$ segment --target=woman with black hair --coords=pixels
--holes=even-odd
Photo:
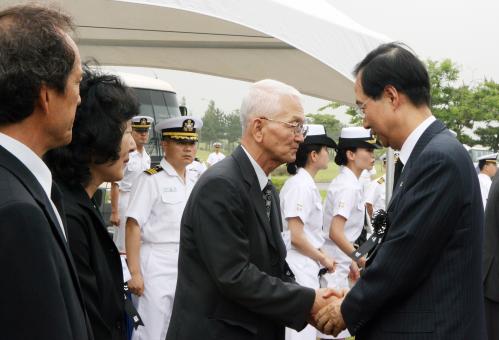
[[[322,224],[323,220],[321,195],[313,179],[318,171],[328,167],[329,157],[328,148],[335,148],[335,142],[327,136],[324,127],[320,125],[307,125],[307,135],[303,142],[298,149],[295,162],[288,164],[288,172],[293,175],[284,184],[280,192],[280,206],[285,234],[289,232],[291,243],[286,259],[296,278],[296,282],[303,286],[315,289],[319,288],[318,274],[321,267],[325,267],[329,271],[334,271],[335,263],[333,259],[325,254],[321,248],[325,242],[322,232]],[[302,332],[297,332],[289,328],[286,329],[286,340],[316,340],[317,332],[315,328],[309,325]]]
[[[374,149],[380,147],[369,130],[362,127],[346,127],[341,130],[337,151],[335,158],[335,163],[340,166],[340,174],[329,184],[324,210],[324,231],[327,236],[324,248],[327,254],[335,258],[337,265],[336,272],[327,275],[328,287],[340,290],[350,287],[349,275],[353,282],[359,278],[359,267],[365,267],[365,257],[356,262],[349,257],[355,249],[353,243],[360,235],[364,226],[365,208],[362,186],[359,180],[362,171],[371,167],[374,160]],[[344,330],[336,339],[342,339],[349,336],[348,331]]]
[[[119,253],[109,233],[93,198],[94,194],[102,183],[118,181],[123,177],[124,167],[129,158],[128,154],[136,147],[131,134],[131,118],[138,113],[138,105],[131,89],[125,86],[116,76],[100,74],[85,67],[80,89],[81,103],[77,110],[72,131],[72,142],[68,145],[48,152],[43,158],[51,170],[55,181],[62,191],[67,229],[67,238],[77,271],[95,340],[126,340],[126,334],[122,268]]]

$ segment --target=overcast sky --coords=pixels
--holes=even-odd
[[[499,82],[499,0],[422,0],[411,2],[396,0],[381,0],[371,1],[367,0],[339,1],[327,0],[335,7],[367,28],[385,35],[392,39],[406,43],[423,59],[430,58],[436,60],[450,58],[461,67],[464,83],[480,82],[485,77]],[[214,100],[217,106],[229,113],[238,107],[249,83],[210,76],[178,71],[154,69],[139,69],[127,68],[125,70],[153,76],[168,81],[177,91],[180,100],[184,95],[191,114],[202,116],[210,99]],[[310,97],[304,97],[304,105],[306,113],[315,113],[318,108],[326,104],[326,101]],[[339,113],[338,118],[346,123],[348,118]]]

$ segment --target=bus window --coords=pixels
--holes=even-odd
[[[136,88],[134,89],[137,95],[137,98],[139,102],[139,110],[141,115],[146,115],[154,118],[153,109],[151,101],[150,90]]]
[[[163,95],[166,103],[168,114],[169,112],[169,117],[171,117],[180,116],[181,114],[177,100],[176,94],[171,92],[163,92]]]

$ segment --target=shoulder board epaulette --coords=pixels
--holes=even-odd
[[[386,181],[385,180],[384,177],[380,177],[377,181],[377,183],[382,184]]]
[[[158,166],[155,166],[151,168],[144,171],[144,173],[149,174],[147,175],[152,175],[157,173],[163,170],[163,169],[160,165],[156,165]]]

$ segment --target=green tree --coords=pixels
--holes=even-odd
[[[426,63],[430,79],[431,110],[436,117],[441,120],[451,129],[456,132],[458,140],[466,144],[472,145],[481,141],[476,141],[464,133],[466,129],[473,129],[475,122],[482,121],[490,122],[496,120],[499,115],[499,84],[492,81],[485,80],[474,87],[463,83],[459,83],[460,73],[459,67],[449,59],[441,61],[426,60]],[[355,125],[361,125],[362,118],[353,107],[347,109],[346,113],[351,116],[351,123]],[[343,105],[333,102],[323,108],[337,108]],[[482,135],[487,132],[483,130]]]
[[[215,101],[211,100],[205,113],[202,119],[203,121],[203,127],[200,131],[201,136],[200,137],[201,141],[206,143],[210,145],[215,141],[222,139],[226,130],[226,124],[225,115],[223,111],[215,106]]]
[[[481,128],[476,129],[475,133],[479,136],[480,142],[481,145],[486,146],[491,148],[492,150],[497,151],[499,150],[499,126],[495,125],[497,126],[488,125],[488,126]]]
[[[473,92],[473,108],[476,110],[481,112],[483,116],[481,118],[488,123],[499,120],[499,84],[486,79],[476,87]]]
[[[427,66],[430,78],[431,109],[433,114],[439,119],[443,121],[449,129],[453,130],[457,135],[457,139],[466,144],[474,144],[474,141],[463,132],[465,128],[472,129],[476,121],[482,120],[484,116],[483,111],[479,110],[475,105],[475,89],[466,84],[458,84],[458,80],[460,76],[460,71],[457,65],[453,63],[450,59],[446,59],[440,62],[431,60],[427,60]]]
[[[240,118],[239,110],[235,110],[230,114],[225,116],[226,124],[226,133],[225,135],[229,144],[233,144],[239,141],[241,137],[242,129],[241,125]]]
[[[327,135],[335,140],[339,140],[338,139],[342,126],[341,122],[332,115],[328,114],[316,113],[318,114],[307,114],[306,117],[310,119],[312,124],[319,124],[323,125],[326,129]]]

